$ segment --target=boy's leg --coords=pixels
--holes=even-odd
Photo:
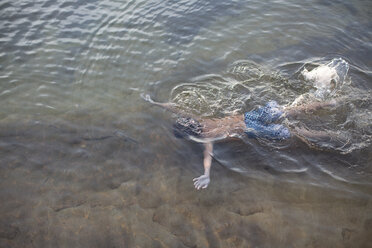
[[[314,102],[302,105],[296,106],[288,106],[283,108],[283,109],[287,116],[294,116],[300,113],[307,112],[311,112],[324,108],[334,107],[337,106],[338,102],[336,99],[333,99],[329,101],[319,102]]]
[[[308,144],[312,144],[314,142],[324,142],[332,144],[339,146],[344,146],[350,143],[350,140],[344,135],[331,131],[320,131],[310,130],[303,128],[296,128],[291,132],[303,141]]]

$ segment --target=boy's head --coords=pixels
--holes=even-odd
[[[173,125],[173,132],[176,138],[188,138],[189,136],[200,137],[200,136],[202,132],[202,128],[201,124],[197,121],[191,118],[188,118],[182,117],[177,119],[175,123]]]

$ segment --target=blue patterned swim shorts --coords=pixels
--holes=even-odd
[[[269,101],[264,107],[260,107],[254,110],[245,113],[245,122],[247,129],[245,132],[251,138],[261,137],[271,139],[287,139],[291,137],[290,132],[286,126],[279,124],[272,123],[276,121],[283,115],[283,111],[279,105],[274,101]]]

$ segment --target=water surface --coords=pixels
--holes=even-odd
[[[53,1],[4,1],[0,5],[0,201],[0,247],[367,247],[371,243],[372,220],[371,79],[372,4],[367,1],[190,1]],[[337,108],[301,119],[296,123],[310,128],[339,133],[348,137],[350,143],[325,142],[313,147],[297,139],[286,142],[273,142],[252,139],[216,144],[210,184],[207,190],[195,191],[191,179],[202,174],[202,146],[194,142],[176,139],[171,130],[173,115],[142,101],[140,93],[149,93],[155,100],[178,102],[184,109],[203,116],[221,117],[237,111],[243,113],[272,99],[287,105],[303,94],[315,89],[301,74],[305,68],[310,70],[335,58],[343,58],[350,66],[345,82],[335,94],[345,99]]]

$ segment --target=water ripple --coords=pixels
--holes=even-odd
[[[66,243],[66,233],[80,233],[79,239],[71,242],[71,246],[119,246],[210,247],[262,246],[267,247],[303,247],[312,243],[322,247],[363,246],[372,222],[366,213],[371,195],[371,75],[371,3],[367,1],[297,1],[187,0],[75,1],[71,0],[19,1],[2,0],[0,4],[0,193],[1,201],[0,246],[14,246],[29,243],[39,247],[51,247]],[[175,139],[172,132],[172,116],[144,102],[138,94],[150,93],[156,101],[175,101],[184,109],[206,117],[221,117],[232,113],[248,111],[273,99],[284,105],[290,103],[300,95],[314,90],[313,85],[301,76],[304,68],[311,69],[339,57],[350,63],[349,77],[338,93],[346,99],[341,105],[329,112],[325,111],[297,123],[346,135],[352,142],[342,146],[324,142],[313,148],[298,140],[283,142],[242,138],[243,142],[232,142],[215,145],[211,185],[206,192],[193,192],[191,178],[202,172],[202,151],[198,144]],[[158,232],[148,232],[148,226]],[[181,235],[186,229],[190,236]]]

